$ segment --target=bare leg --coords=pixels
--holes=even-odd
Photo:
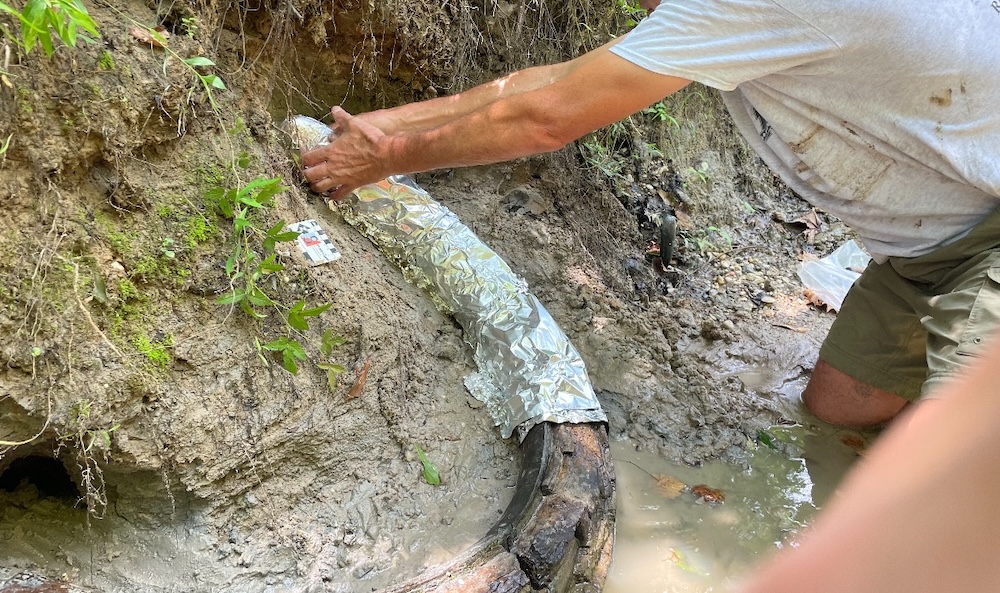
[[[908,401],[900,396],[862,382],[838,370],[824,361],[819,360],[802,397],[807,408],[820,419],[831,424],[855,428],[866,428],[881,425],[892,419],[907,405]]]

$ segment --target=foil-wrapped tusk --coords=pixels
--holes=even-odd
[[[332,204],[348,221],[405,268],[412,280],[429,291],[461,324],[479,370],[464,381],[468,390],[483,403],[506,439],[517,429],[521,439],[533,425],[543,422],[606,422],[607,418],[598,401],[580,355],[539,300],[528,291],[526,283],[447,208],[435,201],[408,176],[395,176],[361,188],[339,204]],[[312,118],[297,115],[282,125],[296,147],[305,151],[329,142],[331,128]]]

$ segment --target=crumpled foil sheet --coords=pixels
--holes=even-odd
[[[339,204],[330,204],[389,256],[397,260],[417,284],[429,290],[462,325],[479,370],[464,381],[469,392],[483,403],[506,439],[517,428],[521,439],[533,425],[543,422],[607,422],[607,418],[598,402],[581,357],[538,299],[529,293],[525,282],[448,209],[435,201],[407,176],[395,176],[359,189]],[[296,116],[282,125],[300,151],[328,143],[331,129],[312,117]]]

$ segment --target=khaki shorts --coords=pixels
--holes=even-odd
[[[984,343],[1000,328],[1000,213],[999,209],[958,241],[916,258],[891,258],[883,264],[871,263],[850,291],[820,351],[820,358],[835,368],[861,381],[912,400],[933,391],[945,380],[970,364]]]

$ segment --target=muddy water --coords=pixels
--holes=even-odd
[[[619,490],[616,544],[605,593],[701,593],[731,591],[748,570],[785,545],[808,523],[858,456],[857,450],[870,441],[873,435],[837,430],[826,425],[811,424],[775,427],[757,436],[742,464],[714,462],[695,468],[669,463],[653,453],[637,451],[635,443],[625,440],[613,444]],[[656,476],[671,476],[690,486],[706,485],[723,491],[726,500],[722,504],[706,504],[688,490],[672,499],[647,472]]]

